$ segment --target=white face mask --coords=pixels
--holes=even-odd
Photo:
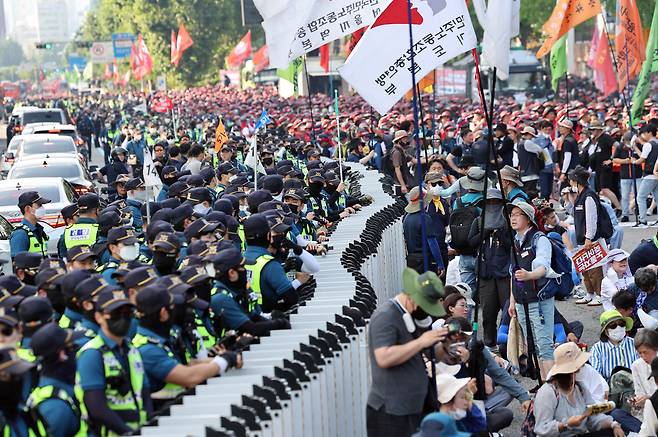
[[[204,215],[208,214],[211,208],[206,206],[202,204],[198,204],[193,207],[193,211],[196,213]]]
[[[45,208],[42,206],[40,206],[40,207],[36,209],[34,213],[36,218],[39,219],[45,216],[46,214]]]
[[[467,414],[467,411],[462,409],[456,409],[449,412],[448,411],[448,415],[454,419],[456,421],[458,421],[465,418]]]
[[[624,326],[620,326],[622,327],[617,327],[613,329],[607,329],[606,332],[608,338],[615,342],[620,342],[624,339],[626,335],[626,331]]]
[[[239,205],[239,208],[240,212],[243,212],[247,213],[249,212],[248,205]]]
[[[207,273],[211,278],[215,278],[216,274],[216,270],[213,263],[209,263],[205,265],[206,274]]]
[[[130,261],[134,260],[138,257],[139,253],[139,244],[133,244],[135,245],[122,246],[119,251],[119,255],[123,261]]]
[[[424,319],[414,319],[414,322],[418,327],[426,329],[427,328],[432,324],[432,318],[428,316]]]
[[[147,195],[146,191],[138,190],[132,192],[135,193],[129,196],[131,199],[143,202],[147,201]]]

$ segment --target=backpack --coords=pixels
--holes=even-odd
[[[597,229],[598,233],[598,237],[602,238],[607,240],[613,236],[614,230],[610,217],[606,209],[603,205],[599,199],[596,199],[597,203],[597,207],[598,225]]]
[[[536,419],[534,409],[534,403],[535,399],[532,399],[521,427],[521,436],[526,437],[536,437],[537,434],[535,433],[534,428],[536,423]],[[581,394],[585,390],[578,381],[576,384],[581,392]],[[553,386],[554,393],[559,404],[559,394]]]
[[[536,293],[539,300],[546,300],[554,297],[561,300],[566,299],[571,293],[574,287],[574,283],[572,275],[573,268],[572,261],[566,253],[566,249],[558,235],[558,239],[546,236],[551,244],[551,269],[561,277],[557,278],[549,278],[543,288]],[[536,247],[537,239],[544,234],[538,233],[533,237],[532,248]]]
[[[632,403],[635,393],[632,374],[629,368],[618,366],[613,371],[609,384],[610,389],[609,396],[609,400],[615,402],[616,407],[630,413],[633,404]]]
[[[461,253],[469,254],[478,248],[477,246],[473,247],[469,241],[469,235],[472,223],[480,216],[480,209],[473,205],[464,206],[460,198],[457,201],[457,207],[450,216],[449,221],[449,225],[451,236],[450,246],[457,251]]]

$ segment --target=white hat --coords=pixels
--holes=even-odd
[[[475,302],[472,298],[472,290],[470,286],[466,283],[465,282],[461,282],[453,285],[465,299],[468,306],[475,306]]]
[[[438,398],[439,404],[446,404],[450,402],[460,390],[468,384],[471,378],[455,378],[453,375],[446,373],[437,374],[436,379]]]
[[[613,249],[608,253],[607,258],[607,262],[620,261],[621,261],[628,258],[629,257],[629,253],[621,249]]]

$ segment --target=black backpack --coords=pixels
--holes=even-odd
[[[597,202],[597,209],[598,221],[597,232],[599,238],[608,239],[612,237],[614,230],[610,217],[605,207],[604,207],[599,199],[595,199]]]
[[[450,214],[449,225],[451,236],[450,246],[461,254],[471,254],[477,250],[477,246],[470,245],[469,236],[470,230],[473,223],[480,215],[480,209],[474,205],[470,205],[464,206],[460,198],[457,201],[457,208]]]

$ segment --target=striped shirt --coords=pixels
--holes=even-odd
[[[596,370],[608,381],[609,381],[613,369],[618,366],[622,366],[630,369],[631,364],[639,358],[635,348],[633,338],[627,336],[617,347],[608,341],[600,341],[594,344],[591,350],[591,355],[589,359],[590,365]]]

